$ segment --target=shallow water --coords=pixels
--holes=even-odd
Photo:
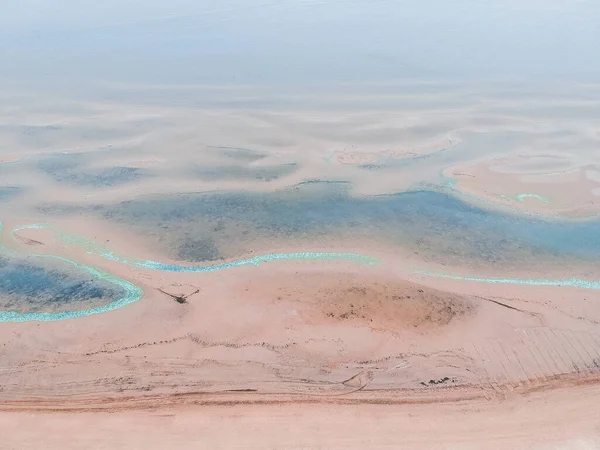
[[[96,279],[90,274],[74,270],[66,264],[50,264],[40,260],[0,256],[0,310],[22,312],[53,312],[65,310],[82,309],[82,305],[102,306],[117,300],[125,295],[125,289],[108,282]]]
[[[264,182],[273,181],[291,174],[297,170],[297,164],[292,163],[288,164],[273,166],[251,166],[229,165],[212,165],[208,164],[198,165],[193,169],[193,173],[201,179],[205,181],[231,180],[242,181],[250,181],[254,180]]]
[[[518,266],[541,260],[547,263],[565,258],[576,258],[592,261],[600,256],[600,220],[579,221],[544,220],[477,207],[445,193],[430,191],[419,191],[377,196],[352,196],[346,184],[314,183],[271,193],[223,192],[180,195],[150,196],[113,205],[97,205],[92,209],[94,215],[160,239],[164,250],[176,259],[199,262],[237,257],[267,250],[263,242],[308,242],[332,238],[383,241],[414,252],[436,262],[460,264],[465,261],[480,261],[493,266]]]
[[[50,321],[87,316],[117,309],[139,300],[142,296],[142,290],[131,283],[110,274],[59,256],[49,255],[21,255],[17,252],[6,247],[0,243],[0,322]],[[3,225],[0,221],[0,238],[7,238],[2,235]]]
[[[79,154],[58,154],[41,159],[38,165],[39,169],[52,177],[56,182],[71,184],[79,186],[100,187],[110,187],[137,181],[147,175],[142,169],[131,167],[123,167],[117,166],[113,167],[91,168],[86,168],[85,163],[87,158],[83,155]]]
[[[23,192],[23,189],[19,187],[15,186],[8,186],[6,187],[0,187],[0,202],[9,200]]]

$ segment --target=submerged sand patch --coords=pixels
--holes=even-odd
[[[546,215],[570,217],[588,217],[600,213],[600,198],[597,194],[600,184],[597,174],[598,166],[579,157],[566,155],[559,156],[551,155],[517,155],[480,161],[470,165],[453,166],[443,171],[443,175],[453,189],[484,200],[523,211]]]

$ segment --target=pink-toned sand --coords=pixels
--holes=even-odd
[[[403,396],[397,399],[401,404],[336,401],[287,400],[277,404],[262,399],[244,404],[249,394],[231,394],[220,405],[201,401],[161,406],[157,401],[152,408],[138,410],[129,408],[104,412],[62,411],[49,412],[39,411],[5,412],[0,415],[3,448],[16,449],[53,448],[70,449],[155,449],[176,448],[184,450],[201,449],[329,449],[333,450],[360,449],[517,449],[553,450],[592,449],[600,447],[598,403],[600,392],[596,386],[567,386],[548,392],[538,392],[500,402],[480,400],[452,402],[411,403]]]
[[[144,288],[141,301],[109,313],[65,321],[0,324],[0,448],[122,449],[342,449],[388,448],[447,449],[577,449],[600,448],[600,293],[577,288],[481,284],[414,274],[409,267],[442,271],[416,256],[377,242],[314,242],[314,249],[272,241],[270,251],[354,251],[381,258],[382,264],[371,266],[341,261],[283,261],[202,274],[155,272],[109,261],[59,241],[50,230],[20,230],[13,240],[5,235],[4,244],[21,252],[59,255],[109,271]],[[81,101],[65,106],[52,100],[52,114],[31,104],[17,105],[0,117],[4,126],[0,162],[22,155],[22,162],[2,167],[3,186],[22,186],[27,194],[1,211],[5,229],[47,219],[34,209],[45,202],[89,204],[120,201],[144,194],[239,189],[269,192],[310,179],[349,180],[356,193],[392,193],[438,179],[440,171],[458,180],[456,187],[473,195],[533,212],[579,216],[596,214],[597,174],[593,154],[598,132],[590,133],[589,119],[563,117],[528,121],[519,116],[520,101],[464,105],[459,95],[451,107],[346,111],[338,107],[252,111]],[[141,167],[155,172],[131,185],[96,188],[72,186],[35,170],[35,158],[64,151],[100,155],[90,167]],[[188,166],[216,163],[212,145],[258,149],[265,154],[249,166],[298,163],[298,172],[264,184],[234,179],[211,182],[181,175]],[[461,146],[449,150],[458,162],[450,168],[430,163],[389,171],[361,171],[356,166],[383,158],[403,160],[433,153],[451,141],[468,143],[472,134],[489,133],[500,136],[515,131],[529,136],[530,153],[515,157],[513,148],[483,149],[477,158],[462,156]],[[50,219],[64,232],[85,237],[127,256],[170,262],[141,237],[85,217],[60,217]],[[546,172],[536,153],[554,139],[538,140],[543,133],[551,134],[560,127],[568,138],[558,144],[584,151],[552,162]],[[502,198],[530,192],[551,198],[551,204],[539,204],[531,197],[522,203]],[[572,267],[567,275],[583,272],[591,279],[598,279],[594,268]],[[565,277],[564,268],[546,267],[547,277]],[[21,124],[34,127],[35,133],[25,140],[19,133]],[[58,125],[58,130],[44,135],[44,125]]]
[[[52,234],[42,230],[23,230],[16,247],[48,247],[48,251],[87,261],[143,286],[144,299],[117,311],[73,320],[44,323],[5,323],[0,329],[1,428],[3,436],[19,422],[23,433],[8,433],[10,448],[29,448],[47,442],[58,448],[198,448],[394,448],[570,448],[598,443],[597,381],[600,370],[600,297],[595,291],[567,288],[497,286],[438,279],[391,269],[402,264],[386,254],[386,265],[366,266],[348,262],[289,261],[201,274],[182,274],[145,271],[94,257],[52,240]],[[167,294],[187,297],[182,305]]]

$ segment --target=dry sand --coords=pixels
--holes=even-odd
[[[381,449],[414,448],[419,449],[554,449],[585,450],[599,448],[597,403],[600,395],[597,386],[570,386],[550,392],[533,393],[525,398],[517,398],[498,403],[478,400],[469,402],[395,405],[343,402],[327,402],[293,401],[273,404],[259,401],[253,404],[190,405],[168,406],[147,410],[126,410],[107,412],[9,412],[0,415],[0,428],[3,432],[3,448],[12,449],[39,448],[40,442],[47,448],[51,445],[63,449],[158,449],[169,448],[192,449],[362,449],[366,448]]]

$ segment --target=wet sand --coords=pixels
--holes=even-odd
[[[51,276],[57,285],[43,294],[27,283],[0,285],[4,322],[0,327],[0,433],[7,448],[39,447],[42,440],[58,448],[151,448],[204,446],[208,448],[347,448],[385,448],[593,448],[598,444],[597,381],[600,370],[600,235],[594,208],[596,158],[589,129],[595,118],[588,105],[566,102],[582,114],[566,121],[557,110],[540,109],[538,123],[520,116],[521,107],[541,108],[548,103],[535,99],[490,102],[484,107],[466,94],[436,106],[429,97],[398,96],[397,104],[376,108],[377,99],[359,96],[353,111],[346,97],[302,109],[206,106],[201,109],[169,104],[167,96],[149,103],[79,100],[48,113],[36,102],[13,104],[12,115],[2,115],[2,163],[19,154],[20,160],[0,165],[1,267],[12,276]],[[540,157],[539,146],[590,142],[590,149],[574,158]],[[537,197],[517,197],[524,192],[553,200],[534,207]],[[17,436],[11,429],[28,424],[27,430]],[[114,284],[140,290],[120,293]]]

